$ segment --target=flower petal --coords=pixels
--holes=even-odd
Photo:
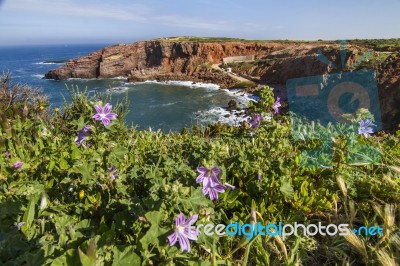
[[[101,114],[95,114],[95,116],[94,114],[92,118],[99,121],[99,120],[103,120],[102,119],[100,115]]]
[[[106,103],[106,104],[103,108],[103,112],[106,113],[110,113],[112,109],[112,105],[108,103]]]
[[[179,226],[185,223],[185,217],[182,213],[180,214],[179,214],[175,221],[176,222],[176,226]]]
[[[176,241],[178,240],[177,238],[177,234],[175,233],[172,234],[168,236],[169,245],[171,246],[175,245]]]
[[[217,186],[210,188],[216,192],[222,193],[225,192],[225,187],[222,185],[217,185]]]
[[[203,195],[207,195],[209,192],[209,187],[204,186],[202,189],[202,191]]]
[[[103,125],[106,126],[110,124],[112,122],[107,118],[103,118],[102,121]]]
[[[188,238],[185,237],[181,235],[178,235],[178,239],[181,249],[181,251],[185,251],[185,250],[189,252],[190,250],[190,244]]]
[[[214,175],[217,176],[219,175],[221,171],[220,170],[217,166],[214,166],[211,170]]]
[[[205,174],[208,170],[206,167],[202,166],[200,168],[199,166],[196,170],[201,174]]]
[[[210,188],[209,193],[210,198],[213,202],[213,200],[218,199],[218,194],[215,190],[211,189]]]
[[[186,220],[185,225],[190,226],[194,224],[197,220],[198,219],[198,215],[194,214],[196,215],[193,215],[187,219],[187,222]]]
[[[204,174],[200,174],[196,179],[196,182],[199,183],[203,182],[204,178],[205,178]]]
[[[190,240],[192,240],[196,241],[197,239],[197,231],[196,227],[192,227],[194,228],[185,228],[184,233],[186,237]]]
[[[117,118],[117,114],[113,113],[108,113],[106,116],[108,119],[113,120]]]
[[[97,113],[103,113],[103,110],[100,106],[96,105],[94,107]]]

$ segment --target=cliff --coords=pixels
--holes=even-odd
[[[326,74],[338,72],[330,66],[321,62],[317,59],[316,54],[321,53],[337,66],[341,66],[341,57],[338,42],[255,41],[235,40],[223,40],[191,39],[179,38],[177,39],[162,39],[110,46],[80,58],[69,60],[64,66],[48,72],[45,77],[51,79],[61,80],[71,78],[104,78],[122,76],[127,77],[128,81],[161,80],[190,80],[216,83],[223,88],[233,87],[241,82],[243,78],[254,81],[259,84],[266,84],[283,88],[281,97],[285,98],[285,91],[284,86],[287,80],[293,78]],[[388,48],[382,48],[381,41],[385,43],[387,40],[359,41],[350,42],[346,49],[347,53],[345,60],[346,69],[358,70],[363,68],[374,69],[377,74],[382,117],[385,129],[395,130],[400,122],[400,109],[397,105],[400,101],[400,48],[399,40],[395,40]],[[217,65],[222,63],[224,58],[234,56],[250,56],[255,59],[250,62],[235,62],[228,64],[240,78],[221,70]],[[372,52],[368,58],[363,58],[367,51]]]
[[[215,42],[174,41],[166,40],[153,40],[151,41],[144,41],[131,44],[124,44],[107,47],[84,57],[70,60],[63,66],[46,74],[45,78],[60,80],[71,78],[106,78],[110,77],[123,76],[127,77],[129,81],[142,81],[148,79],[171,79],[215,82],[224,88],[233,86],[237,81],[228,75],[224,75],[212,68],[212,64],[221,64],[224,57],[251,55],[257,60],[286,48],[292,44],[281,42],[237,41]]]

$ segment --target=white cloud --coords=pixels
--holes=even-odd
[[[131,4],[123,7],[115,5],[106,4],[99,2],[95,4],[89,5],[82,3],[77,3],[70,0],[6,0],[2,12],[12,12],[27,11],[38,14],[48,14],[64,16],[72,16],[84,18],[100,18],[124,21],[131,21],[146,24],[153,24],[176,27],[215,30],[234,30],[235,27],[231,26],[227,21],[212,21],[199,18],[193,18],[171,14],[162,14],[145,5]]]

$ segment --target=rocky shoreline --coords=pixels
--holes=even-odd
[[[130,82],[140,82],[148,80],[166,81],[171,80],[200,82],[217,84],[222,88],[243,88],[246,92],[255,90],[262,84],[281,88],[277,91],[283,101],[287,100],[285,86],[288,79],[337,73],[337,70],[317,59],[316,55],[322,53],[330,61],[337,65],[341,65],[340,51],[337,43],[331,42],[258,41],[199,42],[195,41],[163,39],[116,45],[107,47],[83,57],[70,60],[60,67],[47,73],[44,77],[48,79],[62,80],[72,78],[113,78],[123,76]],[[383,126],[384,130],[396,130],[400,122],[400,109],[397,105],[400,101],[400,51],[389,52],[373,51],[374,59],[382,60],[369,65],[361,64],[362,57],[369,48],[358,45],[352,44],[347,47],[347,55],[345,59],[345,69],[351,69],[355,64],[360,69],[367,67],[375,70],[378,86]],[[228,60],[238,56],[252,58],[251,62],[235,63],[229,65],[234,74],[224,71],[217,66]],[[256,83],[250,84],[243,84],[240,77],[246,77]]]

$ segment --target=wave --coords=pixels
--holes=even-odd
[[[247,118],[245,111],[241,111],[237,110],[231,112],[223,108],[219,107],[214,107],[209,110],[205,111],[198,111],[193,114],[194,115],[194,119],[198,121],[203,124],[214,124],[218,122],[224,123],[227,124],[234,126],[240,126],[241,122],[246,120]]]
[[[119,77],[103,78],[69,78],[66,80],[71,80],[88,81],[105,80],[122,80],[126,81],[127,79],[127,77],[121,76],[117,76]],[[126,83],[129,84],[133,84],[131,83]]]
[[[123,93],[131,88],[124,86],[119,86],[117,87],[113,87],[110,89],[108,89],[109,92],[116,93]]]
[[[136,82],[133,84],[138,84],[151,83],[167,85],[172,85],[188,87],[193,88],[203,88],[215,90],[219,90],[220,89],[219,85],[211,83],[207,83],[188,81],[181,81],[173,80],[167,81],[147,80],[143,82]]]
[[[165,107],[174,105],[179,103],[182,101],[175,101],[177,102],[171,102],[162,104],[152,105],[147,106],[150,108]]]
[[[30,76],[32,77],[42,79],[44,78],[44,75],[42,74],[34,74]]]
[[[60,65],[65,63],[68,61],[62,60],[55,60],[53,61],[45,61],[33,63],[33,64],[38,65]]]

